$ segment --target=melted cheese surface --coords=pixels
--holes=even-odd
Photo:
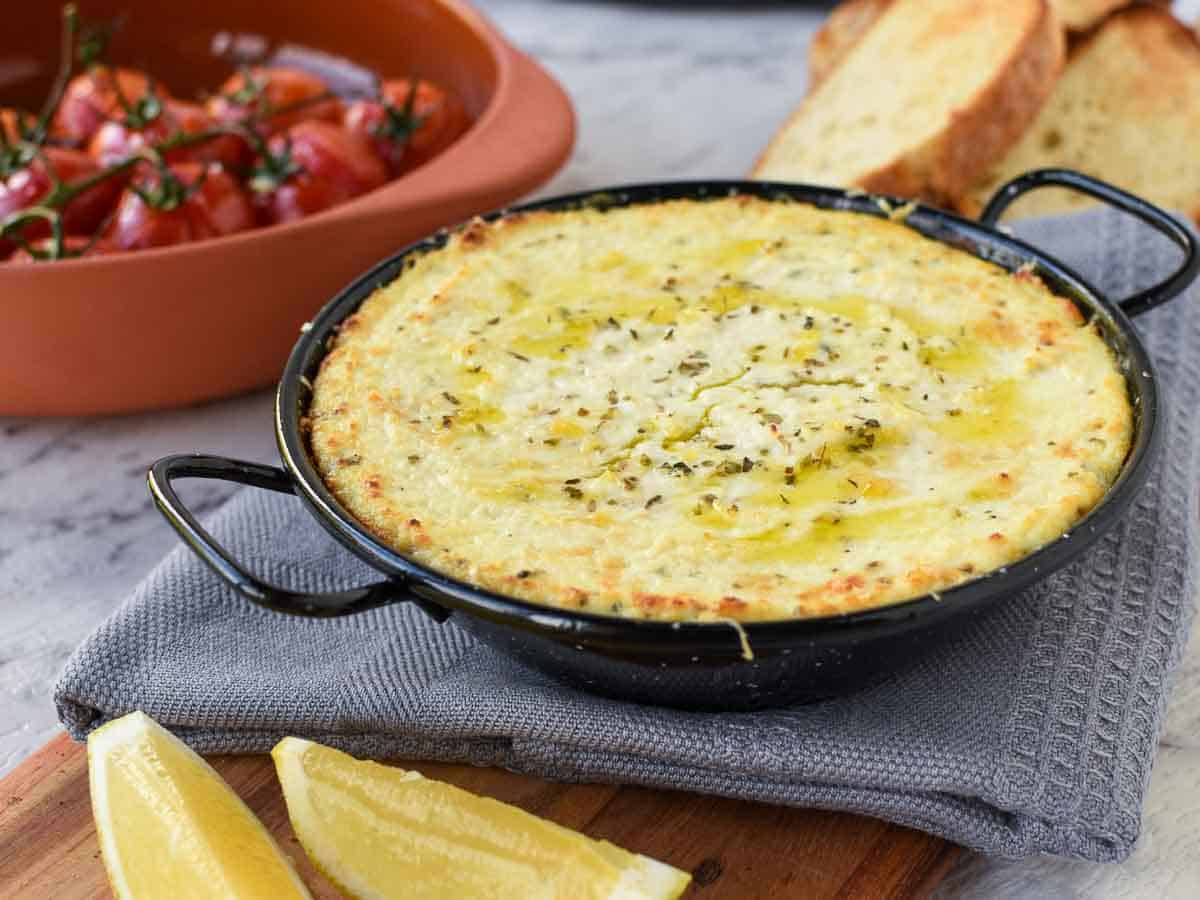
[[[707,202],[676,201],[624,209],[525,214],[468,226],[374,294],[344,325],[318,376],[308,419],[312,453],[329,488],[370,531],[424,564],[475,584],[540,603],[634,617],[747,620],[814,616],[872,607],[943,589],[1013,561],[1060,535],[1104,495],[1128,451],[1133,423],[1124,380],[1109,349],[1073,306],[1026,273],[1016,275],[876,217],[738,197]]]

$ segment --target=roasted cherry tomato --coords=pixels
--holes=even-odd
[[[135,70],[96,65],[87,72],[72,79],[69,83],[54,118],[51,133],[54,137],[80,145],[86,144],[105,121],[122,119],[126,104],[137,104],[149,93],[151,81],[145,73]],[[167,95],[160,85],[155,84],[155,90],[164,100]]]
[[[113,165],[178,135],[197,135],[212,130],[215,124],[201,105],[172,99],[164,101],[161,110],[147,122],[125,119],[106,122],[96,132],[89,143],[88,152],[103,166]],[[230,168],[247,163],[252,153],[243,139],[228,133],[201,143],[186,145],[166,151],[164,155],[168,162],[194,161],[203,162],[219,162]]]
[[[218,165],[184,162],[163,167],[143,166],[121,197],[116,213],[104,236],[116,249],[129,250],[166,246],[230,234],[255,227],[254,209],[247,195],[233,177]]]
[[[208,100],[207,111],[215,121],[230,123],[244,123],[252,120],[261,134],[266,135],[282,131],[302,121],[312,120],[338,122],[343,114],[341,101],[330,95],[330,89],[322,79],[305,71],[284,67],[254,67],[242,71],[228,78],[217,94]]]
[[[356,101],[347,108],[344,119],[346,128],[370,140],[377,153],[385,162],[393,176],[410,170],[432,158],[456,140],[471,125],[465,109],[456,96],[428,81],[420,80],[412,97],[413,80],[393,80],[382,83],[379,99]]]
[[[91,157],[81,151],[55,147],[43,147],[23,166],[0,181],[0,221],[27,208],[37,205],[50,194],[56,182],[69,186],[97,174],[101,168]],[[112,208],[121,187],[113,179],[97,183],[69,202],[62,210],[63,228],[70,233],[87,233],[95,230]],[[49,233],[49,224],[43,221],[31,221],[21,232],[25,240],[34,240]]]
[[[215,162],[231,168],[249,165],[253,157],[253,152],[243,138],[231,134],[227,134],[180,150],[180,158],[203,162]],[[170,100],[167,106],[168,111],[180,124],[182,131],[191,134],[214,129],[218,124],[201,104]]]
[[[83,235],[66,235],[63,240],[60,257],[54,255],[55,250],[54,239],[47,237],[31,242],[32,253],[24,248],[18,250],[10,257],[9,262],[26,264],[61,259],[101,256],[113,253],[115,248],[103,239],[97,240]]]
[[[388,177],[385,166],[363,139],[341,127],[325,122],[305,121],[272,138],[268,145],[270,159],[264,161],[251,183],[268,222],[294,221],[354,198],[385,183]]]

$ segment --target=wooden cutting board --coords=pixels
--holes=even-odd
[[[874,819],[836,813],[777,807],[676,792],[629,787],[557,784],[497,769],[421,762],[396,762],[430,776],[513,804],[589,835],[665,861],[693,873],[693,885],[685,896],[699,900],[774,898],[903,898],[927,896],[963,850],[940,839]],[[72,900],[110,896],[91,817],[85,750],[64,734],[47,744],[0,782],[0,896],[8,900]],[[317,899],[341,896],[312,869],[292,832],[271,761],[267,756],[216,756],[210,761],[262,820],[295,862]]]

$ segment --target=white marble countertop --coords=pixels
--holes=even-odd
[[[268,392],[191,409],[104,419],[0,420],[0,752],[0,775],[11,768],[59,729],[49,694],[59,669],[74,646],[119,604],[176,539],[151,506],[143,483],[146,464],[166,453],[200,450],[265,461],[275,460]],[[522,47],[542,61],[567,86],[579,114],[579,140],[573,159],[542,193],[659,178],[741,175],[803,92],[805,49],[828,4],[599,3],[580,0],[478,0],[478,4]],[[938,894],[949,897],[1057,898],[1200,897],[1200,649],[1191,648],[1175,690],[1148,798],[1143,839],[1130,861],[1113,867],[1046,858],[1011,863],[972,857],[956,870]],[[203,482],[186,489],[201,510],[216,508],[229,495],[229,487]],[[1200,0],[1176,3],[1176,10],[1190,21],[1200,15]]]

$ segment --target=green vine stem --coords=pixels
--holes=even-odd
[[[411,80],[408,94],[402,107],[398,108],[388,101],[380,89],[378,95],[385,114],[385,119],[374,126],[371,131],[375,137],[389,140],[401,146],[405,146],[424,122],[426,118],[415,115],[415,101],[420,80],[414,76]]]
[[[43,144],[48,134],[50,124],[64,96],[74,70],[75,46],[79,28],[78,11],[74,3],[68,3],[63,8],[63,21],[59,67],[50,93],[47,98],[33,131],[26,139],[31,143]]]
[[[6,218],[0,225],[0,236],[13,241],[35,258],[46,258],[28,244],[21,232],[25,225],[33,221],[46,221],[50,224],[52,241],[50,258],[61,258],[65,248],[65,236],[63,228],[61,214],[56,210],[41,206],[35,206],[20,211]]]

